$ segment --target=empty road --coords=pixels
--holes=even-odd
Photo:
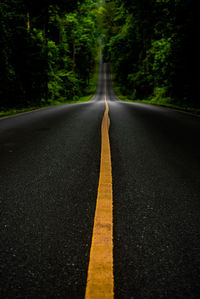
[[[89,261],[91,260],[90,251],[94,233],[93,229],[98,192],[101,159],[103,155],[101,151],[102,137],[101,130],[102,122],[107,102],[109,109],[108,123],[112,171],[113,214],[111,219],[113,226],[113,254],[114,298],[148,299],[169,298],[200,298],[200,170],[200,117],[160,107],[136,103],[126,103],[118,100],[113,92],[109,65],[105,66],[101,63],[97,93],[91,101],[85,103],[56,106],[2,119],[0,119],[0,205],[1,209],[0,226],[0,298],[84,298],[86,290]],[[100,298],[106,298],[105,294]]]

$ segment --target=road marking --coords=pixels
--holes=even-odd
[[[97,199],[94,223],[92,241],[88,271],[85,299],[94,298],[94,299],[105,298],[114,299],[114,288],[113,265],[113,201],[112,178],[111,155],[110,149],[109,132],[110,121],[108,113],[109,113],[109,109],[107,101],[106,90],[106,75],[104,71],[105,93],[105,106],[106,106],[102,122],[101,131],[101,151],[100,174]]]

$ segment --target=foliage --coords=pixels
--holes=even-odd
[[[199,107],[198,92],[198,78],[200,46],[198,42],[199,31],[197,6],[195,0],[130,0],[84,0],[80,1],[58,0],[43,0],[39,1],[23,0],[0,0],[0,108],[33,106],[58,101],[74,100],[79,96],[87,93],[89,83],[95,62],[98,35],[101,34],[103,41],[103,51],[104,61],[111,62],[114,76],[123,93],[128,95],[133,99],[152,99],[159,101],[163,98],[170,99],[177,103]]]
[[[15,107],[38,106],[58,100],[66,101],[66,99],[72,100],[85,93],[95,61],[97,44],[96,14],[97,8],[96,2],[91,0],[78,1],[58,0],[41,0],[40,3],[28,0],[1,0],[0,5],[0,96],[1,100],[0,104],[0,108]]]
[[[115,79],[122,92],[134,99],[145,99],[150,98],[159,99],[162,97],[173,98],[175,102],[199,107],[198,92],[198,77],[196,74],[195,68],[199,69],[199,44],[196,39],[199,33],[197,6],[194,0],[178,1],[180,0],[132,0],[134,1],[121,0],[111,1],[107,0],[104,7],[100,9],[98,23],[101,29],[104,40],[104,61],[111,61]]]

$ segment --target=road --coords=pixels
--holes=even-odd
[[[98,88],[94,99],[86,103],[56,106],[0,120],[0,201],[1,207],[0,230],[1,239],[0,250],[1,287],[0,298],[84,298],[87,281],[87,276],[97,196],[100,169],[101,149],[101,124],[105,109],[105,82],[110,121],[109,131],[112,163],[114,271],[114,290],[115,298],[200,298],[200,270],[200,117],[155,106],[136,103],[127,103],[119,101],[113,93],[109,66],[106,67],[106,77],[101,63]]]

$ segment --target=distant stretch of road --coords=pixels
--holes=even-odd
[[[84,298],[88,286],[87,277],[92,280],[94,275],[101,273],[103,279],[113,288],[113,292],[106,297],[108,288],[103,289],[101,298],[131,298],[135,299],[184,298],[200,298],[200,122],[200,117],[161,107],[143,104],[122,102],[114,95],[109,67],[101,62],[98,87],[95,97],[87,103],[63,105],[43,109],[11,117],[0,119],[0,207],[1,211],[0,224],[0,298]],[[102,243],[108,239],[108,233],[113,232],[110,236],[111,243],[107,254],[107,245],[100,243],[101,253],[97,248],[92,258],[91,249],[99,232],[99,227],[106,228]],[[101,255],[99,271],[88,270],[92,260],[98,260]],[[104,264],[109,254],[112,263],[110,273]],[[112,213],[106,219],[105,209],[113,207]],[[100,176],[107,179],[101,192]],[[103,116],[107,128],[102,130]],[[110,154],[111,160],[111,169],[107,167]],[[104,141],[107,148],[103,151],[101,147]],[[104,114],[108,103],[107,116]],[[105,137],[109,129],[109,138]],[[103,162],[106,170],[100,166]],[[94,230],[95,220],[98,226]],[[98,218],[103,222],[98,225]],[[104,202],[102,207],[101,202],[103,197]]]

